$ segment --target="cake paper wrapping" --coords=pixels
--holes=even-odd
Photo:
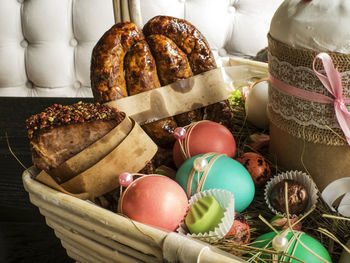
[[[307,191],[309,198],[308,203],[306,207],[304,212],[296,216],[300,217],[307,213],[311,209],[315,207],[318,199],[318,190],[315,184],[311,178],[307,174],[300,171],[289,171],[287,172],[281,173],[276,176],[272,178],[266,183],[265,188],[264,194],[265,200],[269,208],[274,214],[279,215],[286,217],[287,215],[286,213],[282,213],[278,211],[271,205],[270,200],[270,194],[272,189],[275,185],[283,180],[293,180],[299,183],[305,187]]]
[[[177,230],[179,233],[193,237],[198,237],[204,240],[215,240],[223,238],[229,231],[234,221],[234,198],[233,194],[228,191],[220,189],[212,189],[199,192],[191,197],[189,201],[189,210],[193,204],[200,199],[205,196],[209,195],[214,197],[225,211],[221,223],[212,231],[208,233],[192,234],[189,233],[184,221],[181,222],[179,227]]]
[[[246,85],[250,85],[252,80],[262,79],[266,77],[266,66],[254,68],[247,65],[236,65],[232,66],[227,66],[211,70],[183,80],[155,89],[147,91],[131,96],[106,103],[108,105],[126,113],[130,117],[134,119],[137,123],[142,124],[155,121],[210,105],[227,99],[235,87]],[[228,62],[229,65],[235,62]]]
[[[119,174],[126,171],[131,172],[139,172],[152,159],[157,150],[157,146],[148,136],[137,123],[127,117],[120,124],[103,137],[55,169],[55,173],[64,173],[66,172],[70,174],[70,179],[61,184],[54,180],[54,176],[50,176],[47,172],[41,171],[36,177],[37,180],[55,189],[79,198],[92,200],[96,197],[100,196],[115,189],[119,186],[118,179]]]
[[[281,89],[280,85],[287,85],[299,89],[300,94],[308,92],[312,92],[314,97],[321,95],[327,96],[331,100],[333,97],[319,79],[316,75],[312,67],[314,59],[320,52],[311,50],[294,48],[277,40],[269,34],[269,77],[270,81],[269,96],[269,111],[270,119],[275,125],[296,137],[309,142],[338,146],[348,145],[347,144],[334,111],[334,104],[330,103],[318,102],[305,99],[298,95],[288,94]],[[350,55],[335,53],[329,53],[334,65],[340,73],[342,80],[342,91],[343,99],[350,98],[350,62]],[[323,66],[318,59],[315,64],[317,71],[324,72]]]
[[[269,65],[269,94],[268,113],[270,121],[270,151],[280,166],[292,170],[307,170],[321,191],[331,183],[348,175],[350,160],[350,147],[347,142],[343,122],[337,115],[335,109],[339,107],[338,103],[344,102],[344,109],[350,110],[349,100],[350,96],[350,54],[344,53],[332,52],[326,44],[315,47],[311,45],[307,47],[301,47],[295,43],[297,39],[292,43],[284,38],[283,34],[292,35],[293,27],[284,27],[285,31],[275,30],[278,26],[280,16],[289,10],[289,5],[296,5],[294,11],[284,18],[284,25],[296,23],[299,14],[313,15],[311,23],[323,16],[314,16],[313,10],[323,11],[327,1],[286,1],[277,11],[271,24],[270,34],[268,35]],[[316,72],[324,74],[325,67],[319,58],[315,64],[315,72],[313,68],[313,61],[320,52],[327,52],[336,68],[340,74],[342,91],[338,91],[336,96],[332,95],[319,79]],[[296,88],[302,94],[310,93],[309,100],[288,91],[292,89],[283,90],[283,85]],[[310,19],[297,21],[302,23],[297,26],[307,28]],[[316,102],[315,97],[327,97],[329,102]],[[337,21],[343,22],[348,18],[341,16]],[[340,1],[332,3],[336,6],[340,5]],[[333,40],[328,37],[330,45]],[[319,35],[312,35],[317,39]]]

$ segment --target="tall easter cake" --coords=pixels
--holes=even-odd
[[[350,125],[350,1],[346,0],[285,0],[276,12],[272,20],[268,37],[269,41],[269,101],[268,110],[270,121],[270,132],[271,138],[270,151],[276,158],[278,164],[289,169],[303,169],[309,172],[321,191],[334,180],[349,176],[350,166],[350,141],[349,137]],[[321,52],[328,53],[317,56]]]

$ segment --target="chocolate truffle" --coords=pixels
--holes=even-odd
[[[289,212],[292,215],[298,215],[302,213],[306,208],[308,203],[309,197],[308,193],[305,187],[301,184],[295,181],[291,180],[283,180],[278,183],[272,188],[269,199],[272,206],[279,212],[286,213],[285,198],[285,182],[289,183],[288,184],[288,190],[287,188]]]

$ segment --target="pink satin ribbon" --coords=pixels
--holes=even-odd
[[[282,91],[288,94],[307,100],[320,103],[333,103],[337,120],[342,130],[349,145],[350,145],[350,113],[345,104],[350,104],[350,99],[343,99],[342,97],[343,89],[341,81],[341,77],[337,69],[335,68],[331,58],[327,53],[320,53],[314,58],[313,65],[313,70],[315,74],[319,79],[327,90],[332,94],[333,98],[329,97],[325,95],[314,92],[303,90],[290,85],[283,82],[277,79],[270,74],[269,75],[269,80],[272,85]],[[321,74],[316,70],[315,65],[317,59],[321,59],[326,75]]]

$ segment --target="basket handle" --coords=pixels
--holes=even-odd
[[[143,27],[141,11],[140,2],[140,0],[111,0],[113,1],[113,5],[114,17],[115,23],[118,23],[122,21],[129,21],[134,23],[141,28]]]

